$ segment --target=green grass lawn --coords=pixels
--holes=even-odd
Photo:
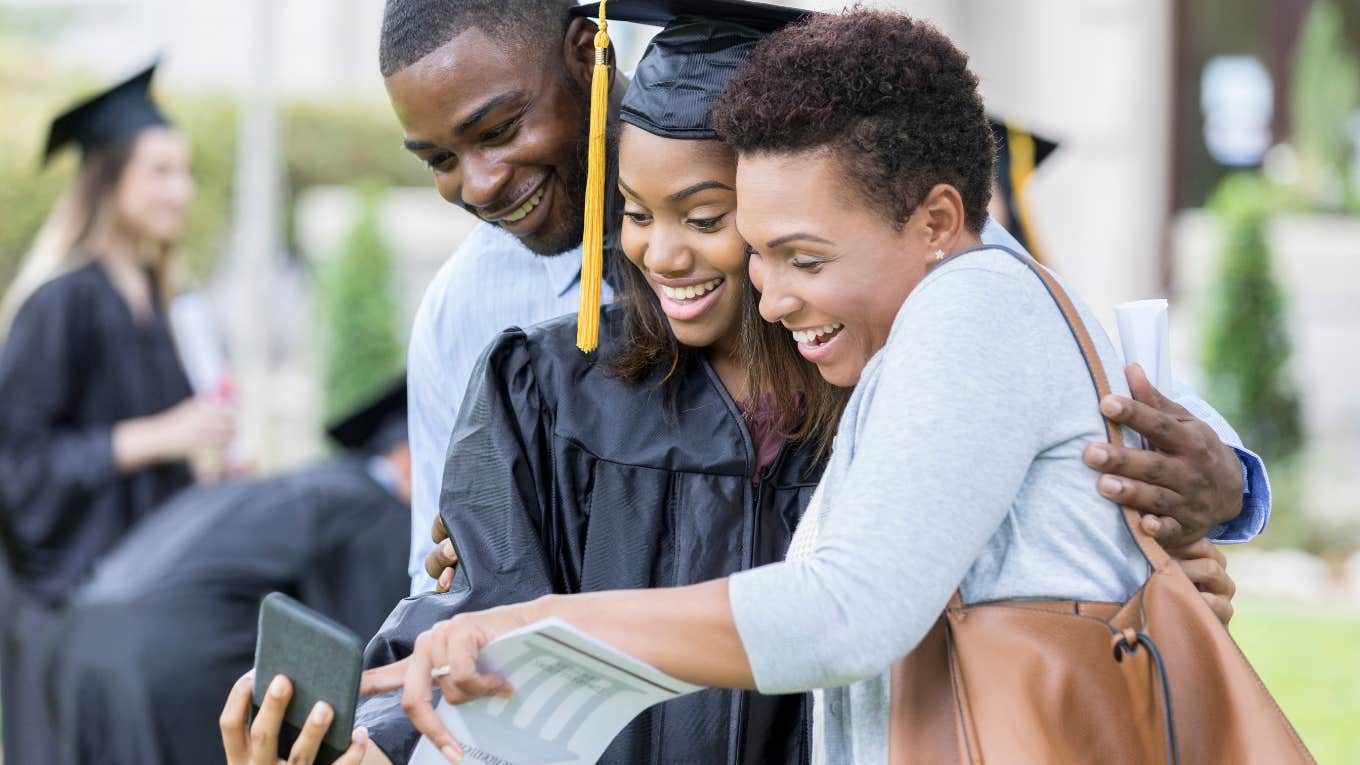
[[[1320,764],[1360,763],[1360,608],[1353,607],[1349,610],[1257,600],[1238,600],[1230,631]]]

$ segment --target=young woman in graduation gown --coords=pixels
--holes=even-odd
[[[5,581],[2,662],[5,760],[24,763],[55,762],[38,666],[55,639],[52,607],[60,603],[138,518],[193,481],[186,458],[196,450],[226,444],[233,431],[233,417],[227,410],[194,399],[167,329],[163,300],[173,244],[179,238],[193,185],[188,172],[188,145],[147,96],[154,67],[62,114],[52,125],[45,158],[74,143],[83,154],[75,186],[55,206],[0,305],[0,547],[0,579]]]
[[[684,584],[780,560],[822,469],[816,426],[834,423],[834,416],[800,428],[803,438],[785,441],[780,435],[775,399],[752,392],[735,356],[745,287],[743,248],[726,219],[736,200],[730,191],[714,190],[689,222],[673,227],[694,241],[684,264],[624,233],[629,259],[651,252],[650,272],[705,295],[682,301],[694,317],[684,321],[666,315],[642,271],[626,264],[624,298],[602,315],[600,338],[603,353],[586,356],[575,347],[576,317],[566,317],[529,328],[507,330],[489,347],[473,376],[448,454],[440,512],[462,560],[451,592],[404,600],[370,646],[368,664],[383,664],[408,654],[415,636],[442,617],[546,594]],[[801,762],[801,698],[706,690],[652,710],[630,725],[601,762]],[[366,701],[361,725],[397,761],[405,761],[417,739],[395,696]],[[828,389],[820,385],[804,396],[829,412],[835,402],[815,397]],[[790,370],[804,377],[814,369],[792,358]]]
[[[147,97],[151,69],[66,113],[54,121],[47,156],[74,142],[84,154],[75,186],[55,207],[4,300],[4,334],[0,365],[0,531],[19,588],[45,601],[58,601],[141,515],[192,481],[187,459],[194,451],[225,444],[233,432],[233,417],[225,408],[194,399],[167,327],[164,298],[173,244],[180,237],[193,186],[189,173],[187,140],[169,124]]]

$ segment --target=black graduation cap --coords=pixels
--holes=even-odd
[[[1032,133],[1015,124],[993,117],[990,123],[997,147],[997,159],[994,166],[995,178],[1007,209],[1010,222],[1009,229],[1019,242],[1038,259],[1042,260],[1026,201],[1025,186],[1031,175],[1059,146],[1055,141]]]
[[[373,453],[377,453],[408,440],[407,427],[407,394],[406,379],[404,375],[390,383],[373,399],[329,426],[326,431],[332,439],[345,448]]]
[[[637,67],[622,103],[620,120],[666,138],[699,140],[716,138],[710,119],[712,105],[738,67],[746,61],[753,46],[767,34],[812,15],[813,11],[742,0],[612,0],[606,5],[609,19],[664,27],[652,40]],[[598,16],[598,2],[575,9],[580,15]]]
[[[57,151],[69,144],[77,144],[86,153],[128,138],[149,127],[168,125],[168,120],[150,98],[149,86],[158,64],[154,64],[127,80],[67,110],[52,122],[43,162],[47,163]]]

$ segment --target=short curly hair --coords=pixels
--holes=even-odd
[[[967,67],[967,56],[936,28],[900,13],[853,9],[838,15],[816,15],[773,34],[758,44],[715,104],[713,120],[718,133],[741,154],[799,152],[824,148],[833,152],[862,199],[889,214],[900,228],[933,187],[942,183],[954,186],[963,198],[966,227],[976,235],[984,225],[991,193],[995,145],[978,88],[978,79]]]

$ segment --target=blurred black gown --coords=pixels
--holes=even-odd
[[[45,648],[48,609],[61,601],[88,572],[95,559],[111,549],[134,522],[192,481],[188,465],[179,462],[150,467],[127,475],[118,474],[112,452],[112,426],[119,421],[159,413],[192,395],[160,306],[144,321],[138,322],[99,264],[93,263],[53,279],[38,288],[19,309],[0,353],[0,553],[0,614],[0,681],[3,685],[4,747],[7,763],[50,762],[47,710],[36,702],[38,679],[31,650]]]
[[[190,471],[183,461],[155,466],[121,476],[114,465],[111,428],[119,421],[160,413],[192,395],[160,306],[143,323],[136,320],[100,265],[93,263],[49,281],[34,292],[18,312],[0,355],[0,536],[19,587],[48,602],[57,601],[80,581],[96,558],[110,548],[133,523],[165,499],[191,483]]]
[[[252,666],[259,601],[271,591],[282,591],[349,626],[366,639],[375,632],[394,603],[408,593],[409,508],[373,476],[363,455],[351,455],[270,479],[237,482],[185,491],[132,530],[56,618],[50,649],[45,653],[46,701],[54,710],[54,732],[60,748],[56,764],[203,765],[225,761],[217,721],[232,683]]]

